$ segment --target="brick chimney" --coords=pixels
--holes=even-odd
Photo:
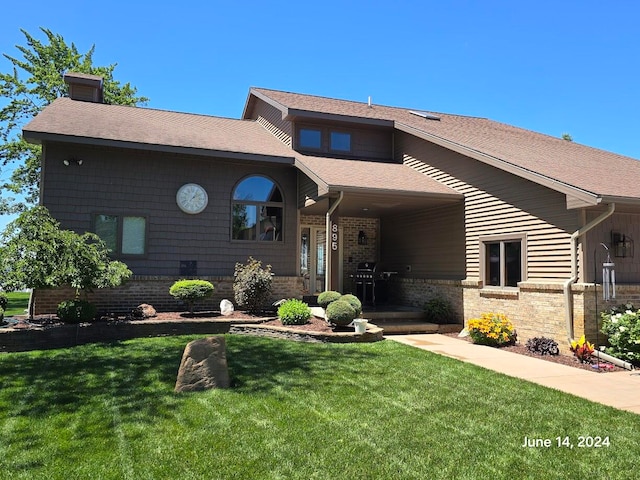
[[[86,101],[90,102],[99,103],[103,103],[103,78],[97,75],[69,72],[64,75],[64,81],[69,87],[69,97],[74,100]]]

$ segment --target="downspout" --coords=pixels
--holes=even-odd
[[[325,272],[325,291],[328,291],[332,272],[331,271],[331,258],[332,254],[331,247],[331,231],[330,218],[341,202],[344,196],[344,192],[340,190],[339,196],[332,206],[329,209],[326,214],[326,244],[325,248],[326,250],[325,261],[326,265]]]
[[[571,251],[571,277],[564,283],[563,288],[565,300],[565,317],[567,337],[569,343],[574,340],[573,317],[573,299],[571,291],[572,285],[577,281],[578,277],[577,240],[590,230],[605,220],[613,214],[615,210],[615,203],[608,204],[608,210],[572,234],[570,239]]]

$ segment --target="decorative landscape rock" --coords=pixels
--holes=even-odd
[[[234,311],[234,306],[232,302],[227,299],[223,299],[220,303],[220,311],[223,316],[227,316],[232,314]]]
[[[146,304],[142,304],[132,309],[132,314],[133,318],[144,319],[154,317],[158,314],[155,309],[152,305]]]
[[[215,388],[228,388],[230,384],[226,355],[226,345],[224,337],[210,337],[190,342],[185,348],[178,373],[175,388],[175,392],[200,391]]]

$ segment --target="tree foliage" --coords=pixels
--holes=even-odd
[[[76,297],[82,291],[89,291],[96,288],[116,287],[128,278],[132,273],[123,262],[111,260],[108,255],[109,250],[99,237],[92,233],[78,234],[69,230],[61,230],[57,221],[53,218],[45,207],[39,206],[23,212],[19,217],[8,225],[1,238],[0,247],[0,288],[7,291],[13,291],[28,288],[50,288],[67,285],[76,289]],[[30,316],[33,316],[33,305],[30,305]]]
[[[63,79],[63,75],[68,72],[75,72],[103,76],[104,94],[104,102],[109,104],[132,105],[145,104],[149,99],[136,95],[137,89],[128,83],[122,84],[113,78],[116,63],[105,66],[93,66],[94,45],[85,53],[80,53],[72,42],[69,46],[60,34],[56,34],[45,28],[40,28],[47,40],[43,42],[21,29],[26,39],[26,46],[16,46],[23,58],[2,54],[13,65],[12,71],[7,73],[0,72],[0,96],[4,101],[0,103],[3,107],[0,111],[0,173],[4,170],[12,170],[11,178],[1,185],[0,213],[13,213],[25,210],[30,205],[36,204],[39,196],[39,184],[41,147],[26,143],[21,136],[21,128],[45,107],[59,97],[68,95],[68,88]],[[24,201],[16,200],[15,194],[24,197]]]

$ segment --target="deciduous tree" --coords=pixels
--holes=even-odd
[[[8,225],[0,240],[0,288],[7,291],[13,291],[28,288],[51,288],[68,285],[76,289],[76,298],[81,291],[118,286],[132,274],[124,263],[109,259],[109,250],[99,237],[92,233],[78,234],[69,230],[61,230],[58,222],[53,218],[45,207],[37,206],[24,212],[15,220]],[[30,301],[29,316],[33,317],[34,305]]]

